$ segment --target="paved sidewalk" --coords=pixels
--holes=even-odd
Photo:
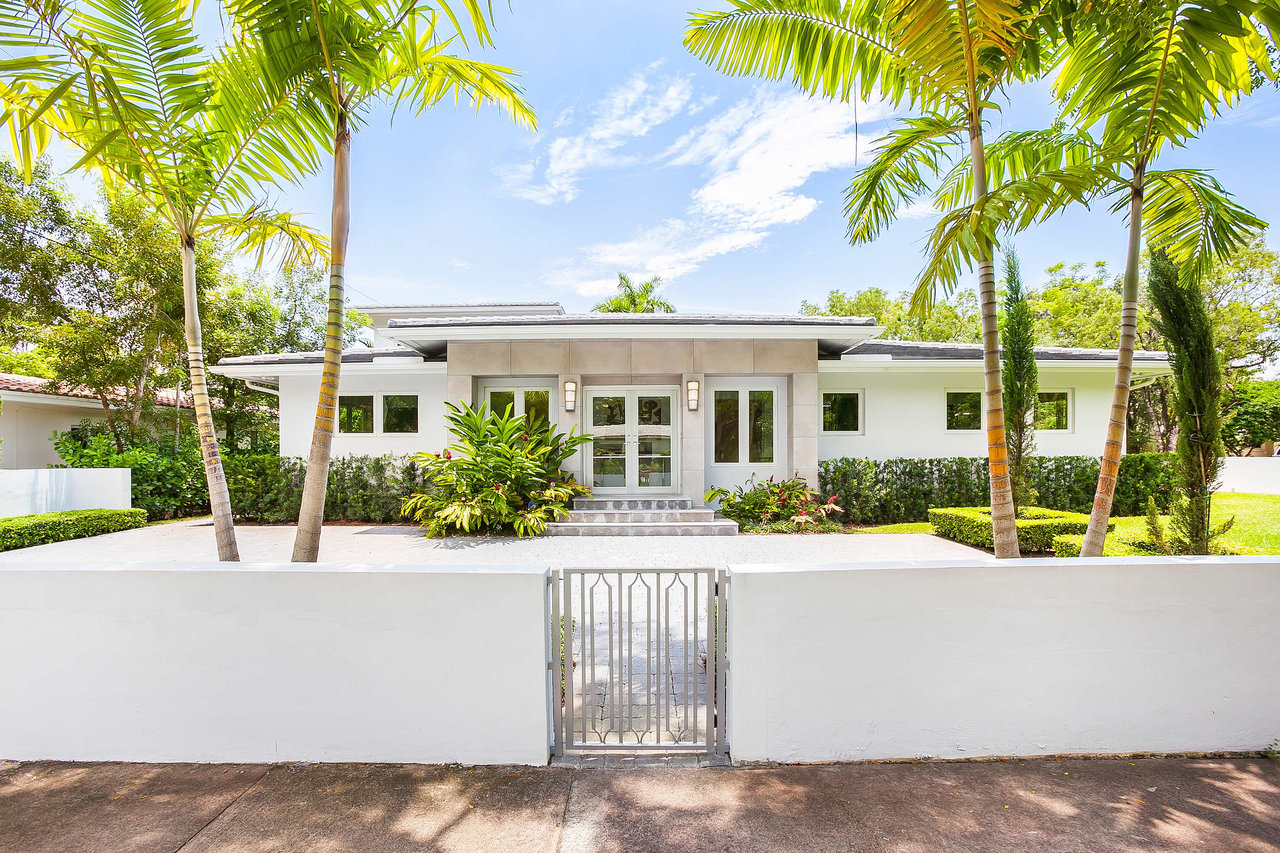
[[[426,539],[416,527],[400,525],[327,524],[322,533],[320,560],[338,562],[455,565],[494,565],[529,564],[556,567],[712,567],[748,563],[818,563],[991,558],[988,553],[930,534],[854,534],[625,537],[452,537],[441,540]],[[208,519],[194,519],[0,553],[0,563],[95,562],[105,560],[132,562],[186,563],[217,560],[212,524]],[[238,525],[236,529],[242,560],[254,562],[289,562],[296,530],[294,526]]]
[[[683,851],[892,851],[896,853],[981,853],[985,851],[1181,851],[1247,853],[1280,850],[1280,764],[1262,759],[1143,759],[797,766],[687,770],[575,770],[563,768],[473,768],[378,765],[244,765],[0,764],[0,852],[78,851],[215,853],[437,851],[676,853]]]

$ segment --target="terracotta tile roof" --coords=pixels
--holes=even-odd
[[[58,389],[52,380],[15,374],[0,373],[0,392],[7,391],[96,400],[98,395],[88,388],[77,387]],[[175,394],[173,388],[154,391],[154,401],[158,406],[174,407]],[[178,401],[178,406],[185,409],[193,408],[190,393],[184,393]],[[120,393],[115,395],[118,399],[123,399],[124,395]]]

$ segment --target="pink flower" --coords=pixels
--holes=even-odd
[[[447,460],[451,459],[451,452],[447,449],[445,449],[442,454],[442,457]]]

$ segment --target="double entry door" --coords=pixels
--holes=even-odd
[[[593,437],[590,453],[589,483],[594,493],[613,494],[670,494],[678,489],[679,398],[677,387],[594,387],[585,389],[587,430]]]

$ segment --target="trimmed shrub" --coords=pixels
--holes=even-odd
[[[410,458],[397,456],[342,456],[331,459],[325,505],[325,520],[386,523],[402,520],[401,506],[404,498],[423,490],[425,481]],[[301,458],[264,455],[226,455],[223,460],[234,514],[238,521],[269,523],[295,522],[298,517],[306,466]]]
[[[99,535],[144,526],[147,520],[147,512],[141,509],[92,509],[45,513],[0,519],[0,551],[4,551]]]
[[[1148,556],[1152,553],[1146,544],[1138,541],[1134,541],[1119,537],[1112,533],[1107,537],[1104,548],[1104,556]],[[1079,557],[1083,546],[1084,534],[1062,534],[1054,537],[1053,542],[1053,552],[1055,557]]]
[[[753,476],[744,485],[729,489],[714,487],[705,492],[704,503],[718,501],[720,514],[738,523],[744,532],[778,533],[805,530],[812,532],[829,532],[843,529],[828,516],[844,511],[835,504],[836,499],[833,495],[824,502],[819,502],[804,480],[798,477],[778,481],[772,477],[758,482]]]
[[[824,499],[834,495],[845,512],[843,520],[857,524],[888,524],[927,521],[929,509],[983,505],[989,502],[987,459],[978,457],[922,459],[898,458],[883,461],[855,458],[839,458],[820,462],[820,493]],[[1097,458],[1080,456],[1032,457],[1027,468],[1028,485],[1038,494],[1037,505],[1054,510],[1088,513],[1092,504],[1099,468]],[[1153,496],[1164,509],[1173,490],[1172,454],[1131,454],[1123,457],[1112,513],[1116,516],[1143,515],[1148,498]]]
[[[1081,513],[1059,511],[1036,507],[1019,508],[1016,522],[1020,549],[1024,553],[1053,553],[1055,537],[1065,534],[1084,534],[1088,525],[1088,516]],[[931,508],[927,514],[936,534],[967,544],[988,549],[993,548],[994,537],[990,509],[986,507]]]

